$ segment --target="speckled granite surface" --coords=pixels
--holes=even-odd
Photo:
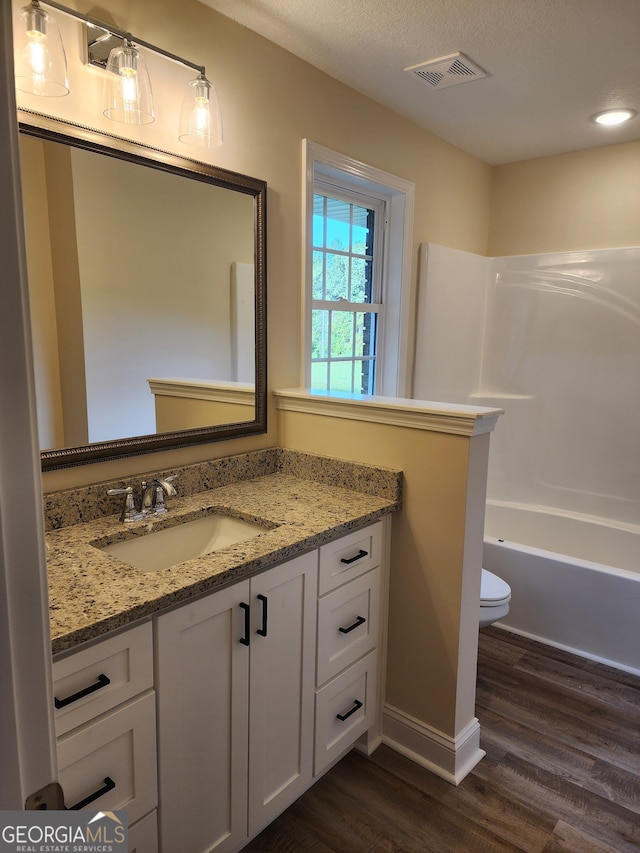
[[[122,497],[107,495],[107,489],[133,485],[135,495],[140,495],[142,481],[177,474],[177,479],[175,484],[181,496],[187,496],[231,483],[275,473],[278,469],[279,447],[238,455],[168,470],[154,471],[124,479],[101,482],[84,487],[51,493],[44,496],[45,530],[54,530],[65,526],[93,520],[119,512],[122,502]]]
[[[168,501],[169,511],[165,517],[124,525],[110,505],[111,514],[67,524],[57,530],[51,521],[46,538],[52,646],[55,655],[197,595],[246,577],[370,523],[400,507],[401,473],[300,454],[266,452],[227,459],[215,474],[232,481],[184,495],[186,478],[180,471],[176,484],[180,494]],[[160,571],[143,572],[98,549],[93,543],[102,545],[139,535],[179,523],[216,510],[264,524],[266,531],[249,540]],[[58,507],[58,519],[76,517],[78,506],[87,508],[88,495],[82,495],[76,507],[66,513]],[[235,476],[238,471],[253,472],[268,464],[277,470],[242,478]],[[50,507],[64,504],[64,492],[51,497]],[[104,490],[104,484],[81,491]],[[342,485],[335,482],[343,468]],[[366,481],[367,492],[357,487]],[[279,468],[297,473],[278,473]],[[189,471],[194,482],[199,475]]]
[[[177,474],[176,487],[181,498],[233,483],[277,473],[282,473],[339,487],[346,488],[398,501],[402,486],[402,472],[395,470],[360,464],[330,457],[318,456],[280,448],[270,448],[265,450],[231,456],[183,467],[146,473],[122,480],[106,481],[85,487],[54,492],[44,496],[45,530],[49,531],[111,515],[119,511],[122,503],[122,497],[107,495],[107,489],[133,485],[135,495],[140,495],[142,481]]]

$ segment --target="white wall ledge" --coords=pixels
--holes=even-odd
[[[358,420],[465,436],[472,436],[489,433],[494,429],[498,419],[505,410],[461,404],[450,404],[403,398],[341,394],[337,393],[320,393],[301,388],[274,390],[278,410],[315,414],[346,419]]]
[[[174,397],[179,397],[217,402],[228,402],[242,405],[255,406],[255,388],[253,384],[222,380],[206,380],[179,378],[148,378],[148,382],[151,392],[155,395]]]

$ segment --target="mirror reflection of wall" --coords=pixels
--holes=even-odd
[[[147,381],[151,377],[177,377],[194,380],[227,382],[236,379],[238,330],[232,326],[237,308],[234,282],[237,265],[253,270],[254,248],[254,213],[252,196],[119,159],[22,135],[21,152],[39,427],[42,450],[156,433],[155,402]],[[252,341],[248,362],[253,363],[253,328],[242,339]]]

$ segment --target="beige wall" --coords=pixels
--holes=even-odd
[[[64,433],[57,331],[55,323],[55,299],[52,263],[49,239],[49,218],[47,205],[30,204],[31,199],[37,197],[39,189],[45,181],[45,163],[42,149],[37,141],[22,136],[21,143],[21,159],[23,166],[22,186],[25,227],[27,242],[38,246],[38,251],[31,253],[27,258],[36,394],[39,401],[38,422],[40,448],[55,447],[61,443]]]
[[[453,147],[196,2],[112,0],[108,10],[118,25],[164,48],[204,64],[219,93],[226,139],[222,148],[203,155],[212,163],[268,181],[268,230],[269,388],[286,387],[298,384],[300,352],[301,224],[301,141],[307,138],[416,184],[411,276],[416,281],[419,243],[430,241],[482,254],[486,251],[491,193],[491,168]],[[363,429],[339,421],[321,443],[312,441],[307,449],[410,469],[406,496],[407,508],[396,523],[394,560],[405,564],[401,583],[393,588],[394,630],[389,690],[398,707],[453,737],[460,718],[473,714],[474,642],[466,643],[462,653],[471,660],[472,676],[463,689],[458,685],[464,520],[466,511],[467,441],[424,432],[418,445],[401,430],[386,427],[374,431],[365,455],[362,444]],[[290,430],[282,434],[271,405],[268,435],[46,473],[43,479],[46,491],[154,470],[277,444],[302,445]],[[131,130],[131,138],[187,156],[190,152],[176,140],[172,117],[179,114],[181,92],[171,95],[175,66],[149,58],[159,116],[153,125]],[[108,123],[93,109],[100,96],[91,79],[69,56],[73,96],[47,105],[65,119],[120,133],[128,129]],[[27,96],[21,101],[26,108],[43,108]],[[477,599],[480,573],[468,588]],[[455,708],[462,693],[466,699],[464,711]],[[74,0],[72,4],[86,13],[88,6]]]
[[[430,241],[482,254],[486,251],[491,193],[491,168],[362,96],[258,36],[195,2],[112,0],[108,11],[118,25],[168,50],[205,65],[217,88],[224,120],[225,141],[221,149],[205,153],[204,158],[224,167],[265,179],[268,184],[269,387],[295,386],[299,380],[301,247],[301,140],[307,138],[416,183],[412,277],[416,280],[419,243]],[[131,138],[188,156],[190,151],[176,140],[173,118],[179,114],[181,90],[173,91],[176,78],[190,78],[173,64],[149,56],[159,117],[154,124],[139,128],[115,127],[115,132],[130,134]],[[71,96],[46,105],[62,117],[114,132],[114,124],[102,118],[94,106],[101,96],[84,69],[78,67],[73,48],[69,49]],[[151,457],[139,457],[120,463],[87,466],[44,474],[44,487],[46,491],[149,469]],[[157,455],[162,468],[278,442],[272,409],[267,439],[243,440]],[[25,95],[20,102],[27,108],[42,109],[41,101]],[[69,4],[87,13],[91,7],[76,0]],[[78,39],[71,30],[69,45]]]
[[[622,247],[640,245],[640,142],[632,142],[495,167],[493,171],[493,192],[488,249],[489,256]]]
[[[482,254],[507,254],[636,244],[640,242],[640,196],[632,189],[638,185],[640,142],[491,168],[364,97],[270,43],[193,0],[184,3],[112,0],[107,18],[158,45],[203,64],[217,87],[224,119],[225,141],[221,149],[196,154],[221,166],[263,178],[268,182],[269,387],[297,385],[299,373],[300,279],[300,160],[301,140],[306,137],[416,183],[416,197],[412,275],[415,282],[418,243],[427,241]],[[88,74],[78,60],[76,23],[59,15],[61,29],[67,31],[72,94],[66,98],[50,99],[45,108],[62,117],[183,154],[191,153],[175,139],[174,120],[180,109],[181,81],[191,74],[151,55],[147,58],[153,76],[158,115],[154,124],[132,129],[106,121],[94,107],[100,101],[99,74]],[[147,456],[116,463],[87,466],[44,474],[44,489],[49,490],[149,469],[150,464],[165,467],[278,442],[271,409],[269,436]],[[42,99],[21,95],[20,105],[43,110]],[[100,13],[80,0],[70,0],[69,5],[85,12]]]
[[[484,469],[488,452],[488,434],[471,438],[424,430],[292,412],[280,412],[281,443],[290,448],[399,469],[404,471],[403,510],[393,517],[389,616],[389,640],[386,702],[453,738],[474,716],[474,684],[482,537],[482,514],[469,524],[471,535],[465,542],[468,490],[482,494],[486,484]],[[465,624],[474,626],[471,635],[461,627],[460,612],[465,610]]]
[[[255,416],[255,408],[251,405],[245,405],[233,402],[212,401],[182,397],[166,396],[159,394],[155,394],[156,427],[159,432],[177,431],[253,420]]]
[[[39,444],[42,449],[86,444],[87,440],[87,425],[80,287],[77,255],[70,152],[59,146],[44,146],[40,140],[22,135],[20,143],[25,230],[27,241],[27,259],[38,411]]]
[[[492,168],[442,141],[193,0],[177,3],[173,0],[111,0],[108,13],[119,25],[168,50],[204,64],[218,91],[225,125],[225,146],[204,155],[209,162],[268,181],[269,388],[295,386],[299,378],[301,245],[301,140],[307,138],[416,183],[412,278],[416,280],[418,245],[427,241],[481,254],[510,254],[640,243],[640,197],[631,190],[638,185],[638,143]],[[324,418],[299,414],[277,419],[272,405],[267,436],[225,442],[48,473],[43,478],[46,491],[212,458],[275,444],[400,468],[406,472],[405,508],[394,521],[388,702],[452,737],[466,724],[473,705],[473,659],[478,631],[460,625],[460,613],[471,614],[479,586],[480,529],[475,530],[472,553],[464,554],[463,533],[468,510],[466,496],[470,478],[481,479],[482,464],[470,461],[470,441],[462,437],[334,419],[328,429]],[[184,155],[190,154],[175,138],[174,118],[179,114],[181,93],[173,85],[178,74],[175,65],[150,57],[159,117],[153,125],[130,131],[131,138]],[[80,69],[75,47],[69,49],[73,95],[46,106],[70,120],[121,133],[92,109],[101,95],[92,87],[96,78]],[[86,2],[69,1],[83,12],[101,13]],[[42,105],[26,96],[23,106],[42,110]],[[485,436],[478,453],[487,454]]]

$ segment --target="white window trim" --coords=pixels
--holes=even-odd
[[[384,279],[386,283],[400,281],[400,287],[386,287],[383,296],[385,315],[383,338],[378,344],[383,355],[378,374],[378,395],[408,397],[411,389],[411,371],[414,337],[415,296],[416,290],[411,277],[411,268],[415,187],[412,183],[306,139],[302,143],[302,242],[303,246],[301,362],[301,386],[310,387],[311,310],[312,228],[314,183],[317,178],[350,184],[358,191],[374,190],[388,196],[388,213],[384,263]]]

